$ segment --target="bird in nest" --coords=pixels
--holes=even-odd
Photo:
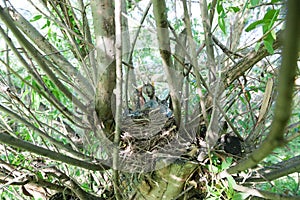
[[[149,101],[146,102],[143,108],[144,110],[148,110],[151,109],[151,110],[156,108],[160,108],[160,112],[164,114],[169,118],[172,116],[172,111],[164,104],[162,102],[155,94],[155,89],[154,84],[146,83],[145,85],[144,83],[143,90],[142,88],[143,93],[149,97]]]
[[[155,88],[153,84],[147,83],[142,87],[142,92],[149,97],[150,100],[152,100],[156,99],[155,92]]]
[[[142,86],[136,88],[135,93],[135,110],[124,115],[132,117],[142,119],[152,110],[159,108],[160,112],[164,114],[166,117],[170,118],[172,115],[172,110],[167,107],[155,94],[155,89],[154,85],[150,83],[147,83]],[[148,100],[146,100],[147,97]]]
[[[141,109],[144,105],[146,101],[143,95],[143,91],[142,93],[143,87],[138,87],[137,89],[136,87],[135,93],[136,97],[135,104],[136,111],[137,110]]]

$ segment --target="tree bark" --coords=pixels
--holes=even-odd
[[[145,178],[138,187],[138,192],[133,200],[141,200],[148,199],[146,200],[168,199],[177,199],[177,198],[183,190],[187,180],[193,172],[197,167],[198,165],[191,162],[184,162],[178,161],[174,163],[159,170],[155,171],[152,175]]]
[[[94,29],[96,38],[96,49],[97,73],[98,78],[96,88],[95,105],[95,109],[99,118],[103,124],[105,133],[108,133],[113,130],[114,119],[113,114],[112,105],[114,105],[115,97],[113,93],[116,83],[116,71],[114,37],[115,39],[115,34],[114,11],[113,2],[109,0],[91,0],[91,5],[94,25]]]
[[[299,13],[296,9],[300,7],[300,2],[297,0],[288,0],[288,11],[286,25],[286,29],[284,35],[286,38],[283,42],[282,62],[279,74],[280,74],[279,78],[278,95],[274,112],[274,118],[272,122],[270,132],[259,148],[254,151],[249,157],[227,171],[230,173],[235,173],[240,171],[245,170],[254,166],[263,159],[267,156],[276,148],[285,144],[284,138],[285,128],[287,124],[291,114],[293,89],[295,77],[296,76],[297,64],[298,52],[300,44],[299,39],[300,31],[298,17],[299,19]]]
[[[175,78],[177,77],[172,76],[172,72],[171,69],[174,69],[173,64],[171,57],[170,40],[168,28],[167,13],[167,9],[166,5],[165,0],[152,0],[153,6],[153,10],[155,18],[157,28],[157,32],[159,47],[160,54],[162,59],[163,65],[170,91],[170,95],[172,100],[172,104],[174,113],[175,120],[178,127],[180,126],[181,116],[181,107],[178,92],[176,89],[175,84]]]

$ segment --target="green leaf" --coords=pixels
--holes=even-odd
[[[37,15],[33,17],[30,21],[31,22],[33,22],[38,20],[43,16],[41,15]]]
[[[257,42],[254,49],[255,51],[256,52],[257,52],[261,44],[259,43],[261,42]]]
[[[251,5],[251,6],[255,6],[258,5],[260,0],[252,0],[250,1]]]
[[[39,88],[39,86],[37,82],[33,79],[31,84],[33,84],[31,85],[35,88]]]
[[[263,19],[264,22],[263,31],[265,33],[271,29],[277,19],[277,18],[279,14],[279,10],[275,9],[270,9],[265,15]]]
[[[251,91],[258,92],[258,87],[256,86],[250,86]]]
[[[270,54],[274,54],[273,44],[273,40],[265,39],[264,41],[264,45],[267,50]]]
[[[250,194],[248,193],[238,193],[234,194],[234,196],[232,198],[232,200],[238,200],[247,199],[248,196],[249,198]]]
[[[223,0],[218,0],[217,7],[217,11],[219,15],[221,12],[224,12],[224,10],[223,6],[221,2]]]
[[[219,172],[219,168],[213,165],[208,165],[208,168],[210,172],[217,173]]]
[[[270,33],[270,34],[275,41],[276,39],[276,34],[274,30],[273,29]]]
[[[250,101],[251,99],[251,95],[249,91],[246,91],[245,95],[246,95],[247,100]]]
[[[275,16],[276,16],[279,11],[280,10],[275,9],[272,9],[268,10],[263,19],[273,19],[274,17]]]
[[[90,188],[89,184],[88,183],[84,183],[80,185],[82,186],[80,187],[82,187],[87,190],[91,189]]]
[[[234,179],[231,175],[229,175],[225,178],[227,178],[230,189],[231,187],[232,189],[235,184],[236,186],[236,183]]]
[[[212,9],[211,8],[211,3],[212,2],[208,3],[208,10]]]
[[[260,20],[256,21],[250,24],[245,30],[247,32],[251,31],[252,30],[261,25],[263,25],[264,21],[263,23],[263,20]]]
[[[239,98],[243,104],[247,104],[246,103],[245,99],[241,96],[239,96]]]
[[[207,200],[216,200],[220,198],[218,197],[211,197],[207,198]]]
[[[240,8],[235,6],[231,6],[233,7],[228,7],[229,12],[230,11],[234,11],[232,12],[236,13],[240,11]]]
[[[80,170],[76,170],[75,173],[76,176],[80,176],[81,172]]]
[[[228,157],[222,162],[221,166],[221,170],[224,170],[230,167],[232,163],[232,157]]]
[[[250,24],[245,30],[247,32],[248,32],[258,27],[259,26],[263,25],[263,33],[265,33],[271,29],[277,19],[279,12],[279,10],[275,9],[271,9],[264,15],[263,19],[256,21]]]
[[[43,29],[47,27],[50,27],[51,22],[47,19],[46,23],[45,23],[41,29]]]
[[[226,34],[226,28],[225,21],[223,17],[219,17],[218,20],[219,27],[220,27],[224,34]]]
[[[37,177],[41,179],[44,179],[44,177],[41,171],[37,171],[36,174]]]

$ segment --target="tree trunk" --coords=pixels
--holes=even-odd
[[[172,101],[173,111],[175,119],[178,128],[180,126],[181,116],[181,107],[178,92],[176,89],[175,84],[175,80],[176,76],[172,73],[171,69],[174,69],[173,64],[171,57],[170,40],[168,26],[167,8],[166,5],[165,0],[152,0],[153,6],[153,11],[155,18],[157,29],[157,34],[159,46],[159,49],[162,60],[164,71],[166,75],[168,84],[170,90],[170,94]]]
[[[96,47],[97,73],[98,78],[96,87],[95,106],[96,111],[99,118],[104,125],[104,129],[106,133],[110,132],[113,128],[114,123],[112,106],[114,105],[115,99],[113,92],[116,82],[116,71],[114,41],[115,32],[114,15],[114,9],[112,1],[108,0],[92,0],[91,4],[96,40]]]
[[[198,165],[191,162],[181,162],[179,161],[172,164],[161,169],[144,176],[142,181],[138,186],[138,191],[134,197],[134,200],[142,200],[146,199],[148,200],[171,199],[177,199],[181,192],[184,191],[184,187],[187,183],[186,182],[189,178]]]

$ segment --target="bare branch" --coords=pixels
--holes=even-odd
[[[5,113],[12,117],[13,119],[17,120],[23,124],[27,126],[32,130],[36,132],[38,135],[44,139],[46,139],[54,145],[55,145],[61,149],[65,150],[74,156],[78,158],[82,158],[86,157],[82,154],[73,150],[69,147],[61,142],[58,141],[51,137],[47,134],[38,128],[33,124],[29,122],[28,121],[17,114],[1,105],[0,106],[0,110]]]
[[[0,17],[1,19],[12,32],[15,36],[21,45],[30,52],[31,55],[39,65],[49,77],[53,82],[66,96],[68,98],[76,104],[82,111],[86,111],[86,106],[81,103],[80,100],[71,93],[64,84],[61,83],[61,82],[56,76],[46,63],[44,61],[43,57],[40,53],[24,36],[15,26],[11,17],[1,6],[0,8]]]
[[[163,62],[163,67],[166,74],[167,79],[170,90],[170,95],[172,100],[172,104],[174,111],[174,115],[176,123],[178,127],[180,126],[181,116],[181,109],[178,91],[176,89],[175,84],[175,80],[171,73],[171,69],[173,69],[173,65],[171,57],[170,40],[168,29],[167,12],[165,0],[152,0],[153,6],[153,10],[155,18],[157,29],[157,33],[159,45],[160,54]]]
[[[212,37],[211,28],[211,20],[209,17],[208,12],[208,8],[207,1],[205,0],[201,0],[200,3],[201,12],[202,20],[205,36],[206,51],[207,57],[207,62],[210,73],[211,72],[209,76],[209,83],[212,83],[216,78],[216,66],[214,53]],[[210,14],[213,15],[213,14],[214,13]]]
[[[74,78],[77,83],[81,88],[84,92],[84,94],[88,95],[88,100],[92,99],[94,90],[93,90],[91,85],[90,85],[85,77],[84,78],[80,72],[60,53],[45,37],[40,34],[41,33],[19,13],[15,11],[14,10],[12,14],[13,16],[14,22],[17,26],[19,28],[26,34],[26,36],[36,43],[41,50],[45,53],[47,57],[49,57],[54,64],[60,67],[58,68],[67,74],[72,78]],[[83,97],[86,95],[82,95]]]
[[[296,156],[288,160],[285,160],[276,164],[260,169],[245,181],[248,182],[263,182],[267,180],[268,181],[272,181],[279,178],[286,176],[293,173],[298,172],[300,171],[300,156]]]
[[[290,117],[292,105],[292,99],[294,80],[296,73],[297,66],[298,50],[300,46],[299,43],[300,28],[299,24],[299,13],[297,9],[300,7],[300,1],[296,0],[288,0],[288,12],[287,17],[285,37],[282,56],[282,62],[279,74],[279,78],[278,95],[276,102],[274,119],[273,119],[270,132],[259,148],[254,151],[247,159],[243,160],[238,164],[227,171],[230,173],[235,173],[246,169],[254,166],[260,161],[268,155],[276,148],[285,144],[283,135],[285,131],[284,131]]]
[[[75,123],[75,121],[79,121],[82,122],[76,116],[72,114],[72,112],[61,103],[51,92],[45,85],[40,76],[36,73],[35,72],[26,61],[20,54],[17,49],[12,42],[9,37],[5,34],[4,30],[0,27],[0,33],[5,40],[6,42],[13,52],[17,57],[21,63],[28,71],[34,78],[37,82],[38,84],[41,88],[34,87],[30,87],[34,89],[43,96],[55,107],[67,118],[72,122]],[[6,66],[9,68],[8,64]],[[13,71],[11,68],[9,69]],[[17,75],[17,76],[21,77],[18,75]]]
[[[233,186],[233,188],[238,191],[246,193],[252,196],[261,197],[265,199],[272,199],[289,200],[295,200],[299,199],[299,196],[292,196],[281,194],[279,194],[267,191],[260,190],[246,187],[244,186],[237,185]]]
[[[121,200],[121,192],[119,188],[120,183],[119,182],[120,178],[118,168],[119,170],[119,147],[121,131],[122,109],[122,93],[123,95],[122,86],[123,82],[122,65],[122,14],[121,16],[122,8],[122,0],[115,0],[115,27],[116,39],[115,43],[116,61],[116,104],[115,127],[114,139],[113,160],[113,173],[114,193],[117,200]]]
[[[0,134],[0,141],[8,145],[18,148],[47,157],[54,160],[63,162],[72,165],[80,167],[86,169],[98,171],[103,171],[109,169],[109,167],[101,164],[95,164],[74,158],[43,148],[22,140],[11,136],[7,134]],[[100,160],[99,163],[101,162]]]
[[[234,81],[239,77],[243,75],[246,71],[252,68],[257,62],[261,61],[265,57],[270,55],[266,49],[262,44],[258,50],[259,51],[252,51],[247,54],[240,60],[235,64],[229,68],[225,69],[222,73],[222,77],[223,81],[225,87],[227,87]],[[273,44],[273,49],[275,50],[279,48],[281,43],[280,41],[282,33],[282,31],[278,31],[276,35],[276,39]]]

